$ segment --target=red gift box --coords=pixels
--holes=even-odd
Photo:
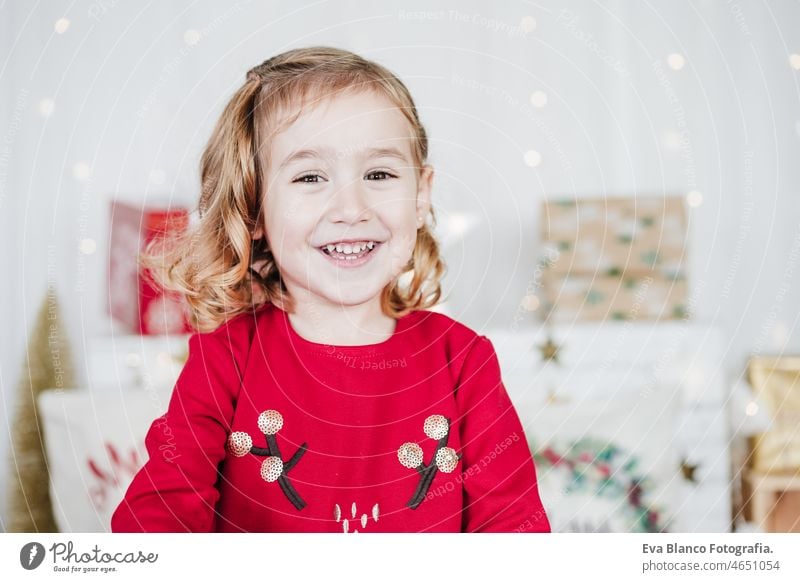
[[[107,308],[110,316],[125,327],[127,331],[144,335],[165,334],[183,334],[192,332],[182,297],[174,292],[166,292],[160,287],[155,285],[142,267],[138,263],[139,254],[150,241],[167,233],[185,230],[189,223],[189,210],[169,203],[162,204],[151,202],[141,205],[119,200],[112,200],[110,211],[110,242],[108,296]]]

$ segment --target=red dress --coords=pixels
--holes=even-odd
[[[547,532],[551,529],[538,493],[535,469],[521,423],[502,383],[496,354],[490,341],[447,316],[429,311],[415,311],[399,319],[392,337],[382,343],[359,346],[334,346],[310,342],[293,331],[287,313],[269,303],[252,312],[239,315],[210,333],[193,334],[189,341],[189,357],[175,385],[166,414],[154,421],[144,440],[150,457],[130,485],[110,524],[113,532],[514,532]]]

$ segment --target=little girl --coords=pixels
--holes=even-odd
[[[202,156],[199,222],[175,244],[150,249],[144,261],[164,287],[184,294],[197,332],[189,337],[189,357],[177,381],[166,414],[153,423],[144,439],[150,458],[135,477],[110,522],[114,532],[546,532],[551,529],[539,497],[535,468],[520,421],[502,383],[497,357],[490,340],[442,314],[426,310],[438,303],[443,266],[431,228],[436,223],[431,204],[432,167],[426,164],[429,143],[406,85],[383,67],[344,50],[318,47],[287,51],[254,68],[227,105]]]

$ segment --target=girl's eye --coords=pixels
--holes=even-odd
[[[293,180],[293,183],[318,183],[322,181],[322,177],[317,174],[307,174],[299,177]]]
[[[374,171],[367,174],[366,179],[369,180],[375,180],[380,181],[392,178],[396,178],[397,176],[390,173],[386,171],[382,171]]]

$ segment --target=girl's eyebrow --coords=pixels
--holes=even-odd
[[[283,168],[289,165],[294,162],[307,159],[319,159],[323,157],[317,150],[311,149],[304,149],[293,152],[280,164],[279,168]]]
[[[380,148],[370,148],[366,150],[366,158],[385,157],[393,157],[398,159],[402,161],[408,161],[404,153],[398,149],[393,147],[384,147]]]
[[[336,154],[331,148],[325,147],[321,149],[325,152],[325,156],[315,149],[302,149],[291,153],[278,167],[283,168],[297,161],[311,159],[320,159],[327,156],[335,158]],[[402,151],[394,147],[372,147],[364,149],[364,159],[370,159],[380,157],[393,157],[405,162],[409,162],[406,156]]]

